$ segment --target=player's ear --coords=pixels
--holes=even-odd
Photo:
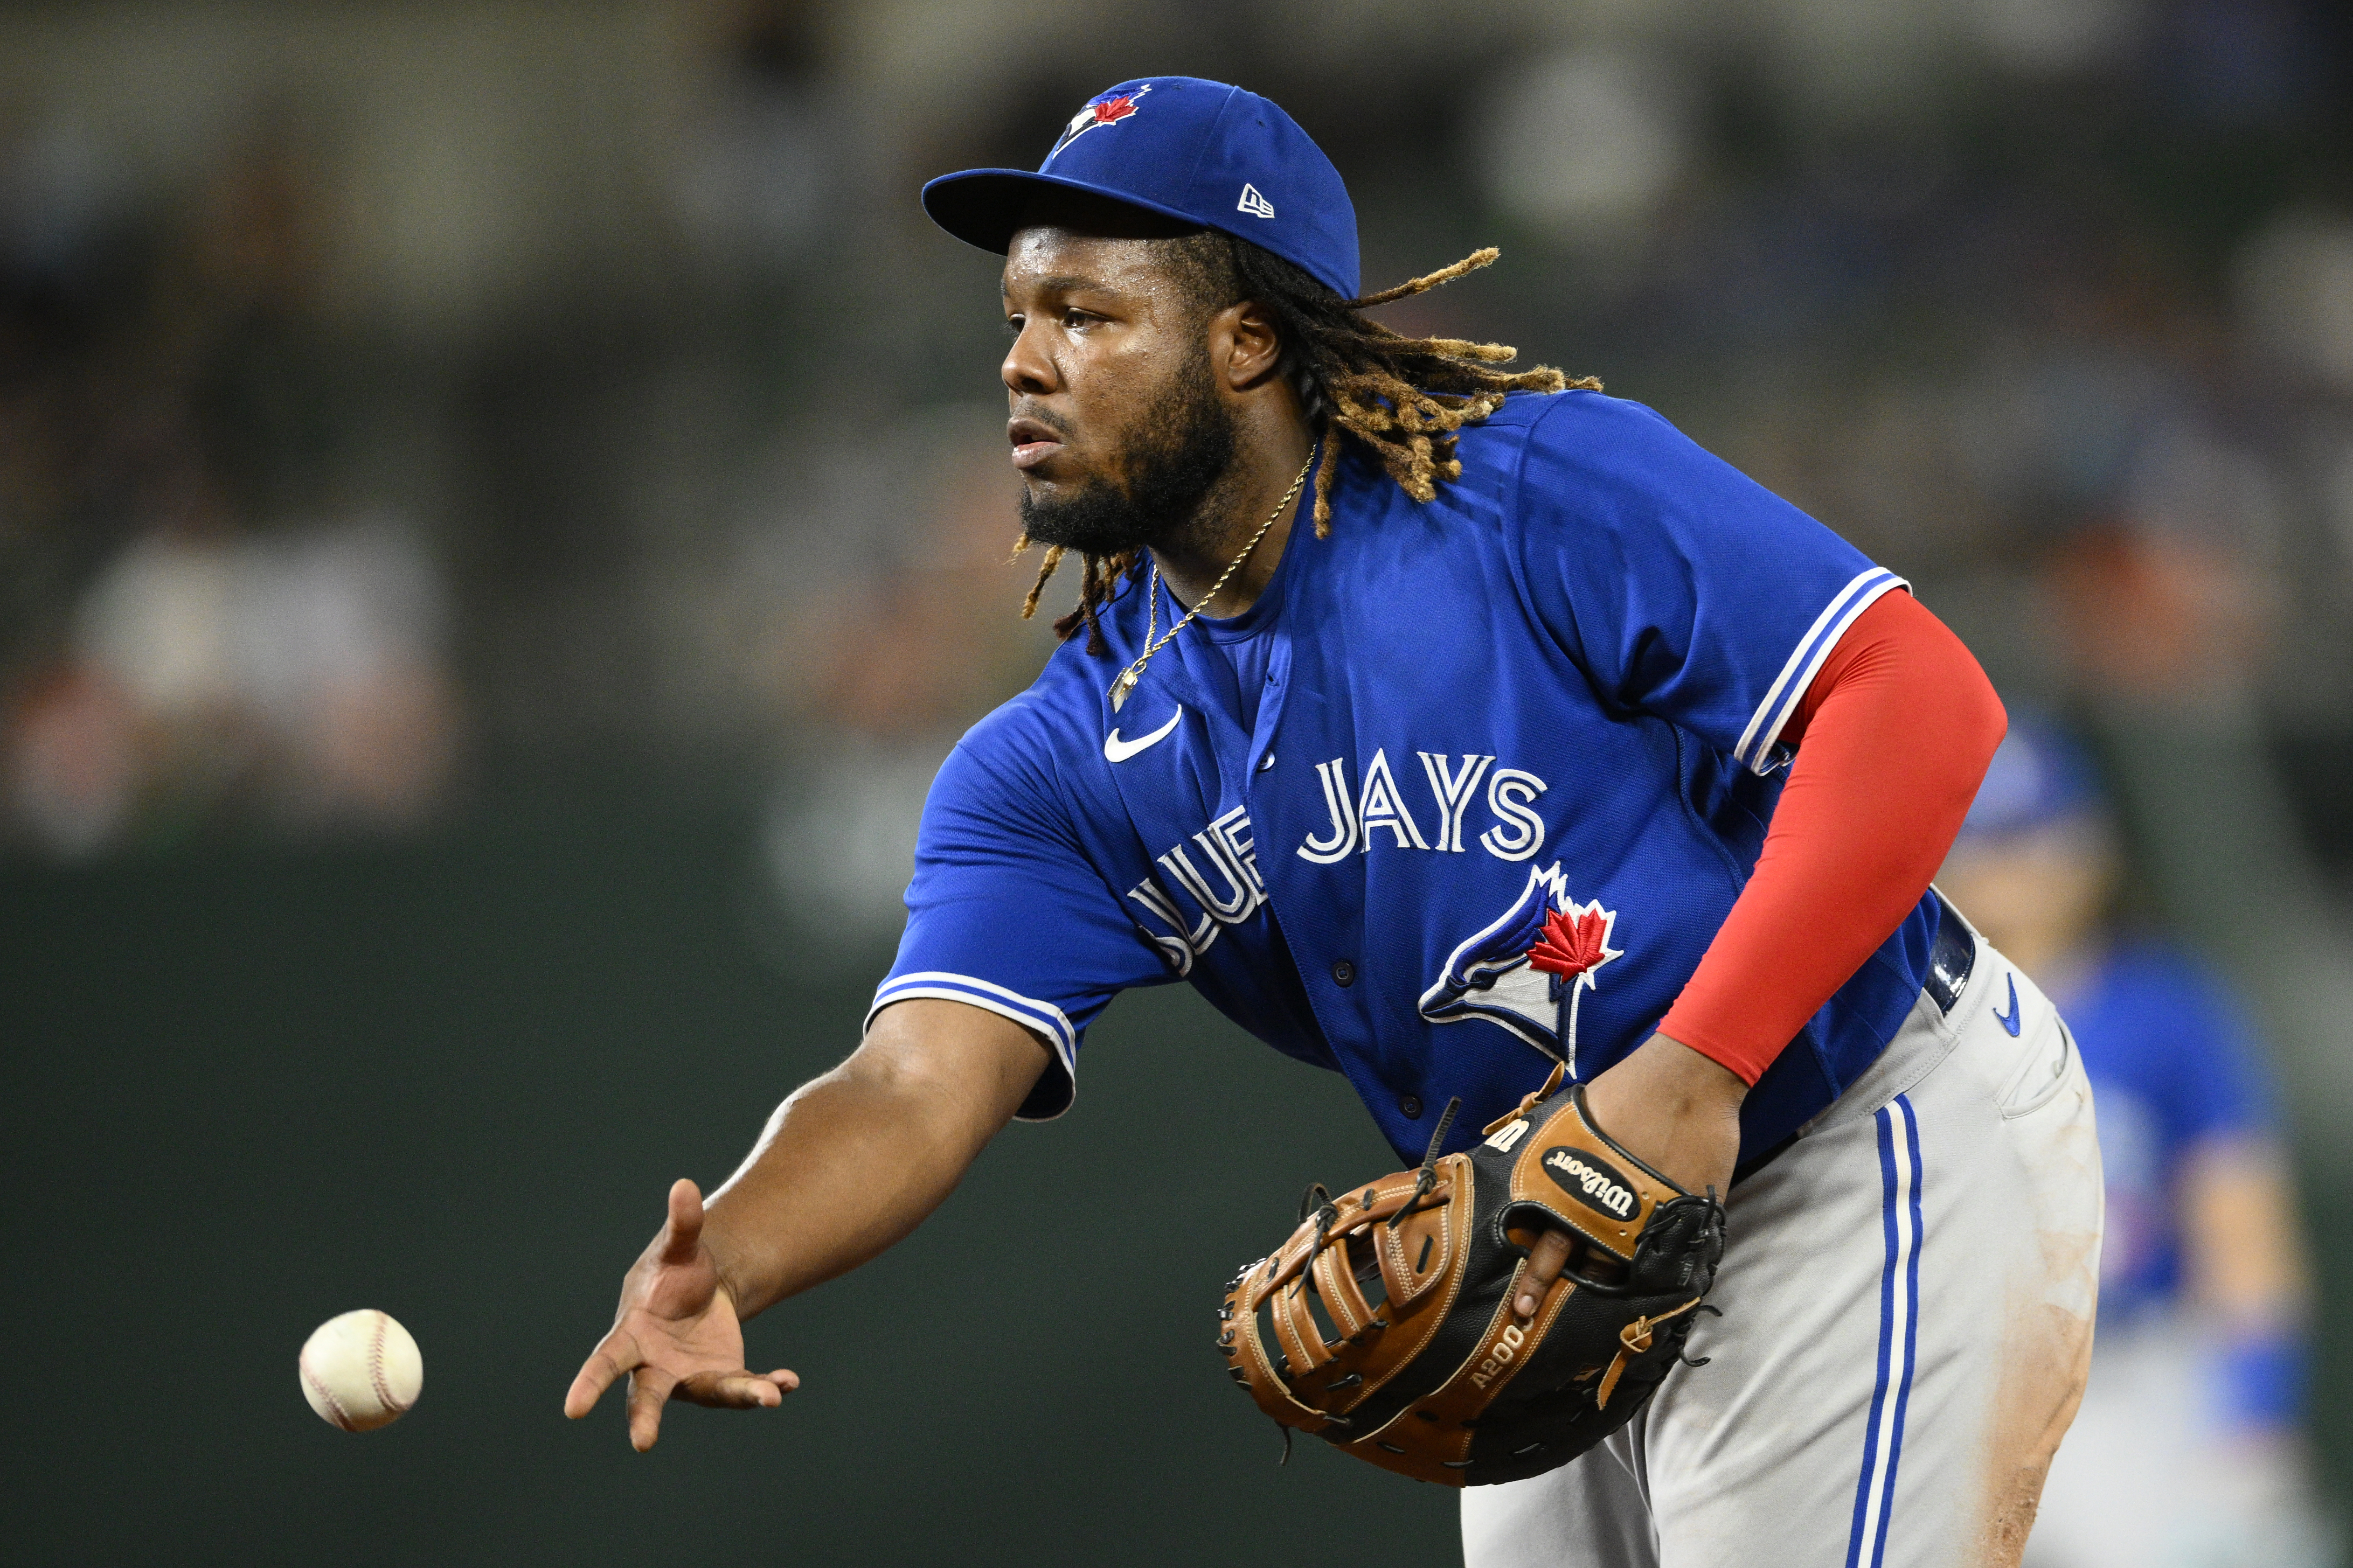
[[[1212,322],[1212,362],[1231,391],[1246,391],[1261,384],[1276,372],[1282,357],[1282,341],[1272,315],[1258,304],[1245,300],[1222,310]]]

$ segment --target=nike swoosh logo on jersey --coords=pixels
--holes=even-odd
[[[2009,978],[2009,996],[2010,1015],[2004,1016],[1999,1007],[1992,1009],[1995,1017],[2012,1037],[2019,1036],[2021,1027],[2021,1010],[2016,993],[2014,974]]]
[[[1106,736],[1103,745],[1103,753],[1107,760],[1114,763],[1121,763],[1151,747],[1172,732],[1182,716],[1183,710],[1180,704],[1174,715],[1162,726],[1149,734],[1133,741],[1124,740],[1116,728]]]

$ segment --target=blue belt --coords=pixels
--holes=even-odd
[[[1949,1016],[1968,983],[1977,950],[1975,938],[1957,911],[1939,891],[1935,893],[1940,917],[1931,952],[1928,973],[1922,988],[1938,1005],[1940,1011]]]

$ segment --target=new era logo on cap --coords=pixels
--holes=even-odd
[[[1277,216],[1274,207],[1251,184],[1244,183],[1236,210],[1264,219],[1272,219]]]

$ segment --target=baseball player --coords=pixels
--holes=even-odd
[[[2219,1568],[2229,1563],[2297,1568],[2328,1560],[2302,1472],[2301,1400],[2306,1356],[2306,1270],[2272,1084],[2253,1030],[2236,1000],[2179,944],[2118,926],[2107,910],[2120,874],[2115,829],[2089,757],[2056,726],[2031,718],[2012,721],[1939,882],[2063,999],[2098,1098],[2106,1202],[2098,1343],[2080,1417],[2052,1472],[2027,1561],[2038,1568]]]
[[[923,204],[948,233],[1003,255],[1010,455],[1044,574],[1076,553],[1081,597],[1039,682],[972,729],[942,768],[924,809],[905,935],[853,1056],[785,1100],[744,1166],[706,1203],[683,1181],[566,1401],[575,1416],[626,1373],[632,1442],[652,1445],[665,1400],[774,1406],[797,1379],[744,1369],[739,1320],[869,1258],[911,1231],[1007,1120],[1050,1120],[1072,1103],[1086,1028],[1118,991],[1182,979],[1275,1049],[1345,1074],[1402,1159],[1466,1148],[1562,1067],[1614,1145],[1686,1193],[1724,1195],[1730,1236],[1704,1321],[1641,1414],[1599,1447],[1544,1475],[1464,1490],[1464,1551],[1471,1564],[1719,1565],[1737,1561],[1905,1565],[2015,1563],[2089,1353],[2100,1221],[2098,1160],[2084,1071],[2048,999],[1928,888],[2004,729],[2002,709],[1970,655],[1889,573],[1637,406],[1478,342],[1398,336],[1362,312],[1486,264],[1491,251],[1384,293],[1362,293],[1354,213],[1338,173],[1280,108],[1239,88],[1173,76],[1124,82],[1079,110],[1038,172],[976,170],[933,181]],[[1563,1264],[1545,1238],[1514,1303],[1533,1312]]]

